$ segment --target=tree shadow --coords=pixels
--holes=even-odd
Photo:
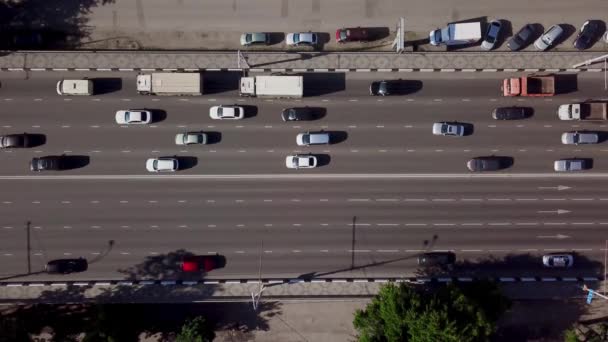
[[[0,49],[13,49],[17,48],[36,49],[48,48],[55,49],[63,49],[76,46],[83,40],[89,37],[91,28],[88,24],[88,17],[94,7],[114,3],[116,0],[23,0],[19,1],[1,1],[0,6],[0,24],[1,32],[5,33],[8,39],[2,39]]]

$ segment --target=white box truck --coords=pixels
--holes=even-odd
[[[140,74],[137,77],[137,90],[139,94],[146,95],[174,95],[178,96],[191,95],[202,95],[203,91],[203,79],[201,73],[160,72],[162,73]]]
[[[472,44],[478,42],[482,37],[481,26],[481,22],[473,22],[469,23],[457,23],[449,24],[444,28],[431,31],[429,35],[431,45],[438,46],[443,44],[450,45],[457,45]]]
[[[303,98],[303,76],[294,76],[272,75],[270,76],[264,76],[242,77],[240,80],[240,96],[263,97],[286,98]]]

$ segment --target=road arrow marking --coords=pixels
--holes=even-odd
[[[538,187],[538,189],[543,190],[557,190],[559,191],[571,189],[571,187],[560,185],[559,185],[555,187]]]
[[[559,234],[555,235],[553,235],[537,236],[537,238],[544,239],[565,239],[570,238],[570,236]]]
[[[556,209],[558,210],[542,211],[537,211],[537,213],[555,213],[559,215],[562,214],[570,213],[572,211],[560,209]]]

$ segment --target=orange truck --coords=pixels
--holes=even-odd
[[[528,75],[514,78],[508,78],[503,80],[502,90],[504,96],[553,96],[555,93],[555,75]]]

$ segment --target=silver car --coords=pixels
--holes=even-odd
[[[543,264],[544,266],[554,268],[567,268],[572,267],[573,263],[573,256],[569,254],[550,254],[542,256]]]
[[[176,145],[182,145],[203,144],[207,144],[207,134],[206,134],[202,132],[187,132],[185,133],[180,133],[176,135],[175,140]]]
[[[569,159],[562,159],[554,161],[554,171],[559,172],[565,172],[582,171],[590,168],[590,163],[587,159],[575,158],[571,158]]]
[[[573,132],[567,132],[563,133],[561,138],[562,144],[570,145],[589,144],[597,144],[599,141],[599,135],[595,132],[580,132],[577,131]]]
[[[546,50],[553,45],[558,38],[563,34],[564,30],[560,25],[553,25],[542,35],[535,41],[534,45],[538,50],[542,51]]]
[[[465,128],[463,124],[457,123],[438,122],[433,124],[432,131],[434,135],[453,136],[464,136]]]
[[[242,34],[240,38],[240,42],[242,46],[259,45],[269,45],[270,43],[270,34],[266,33],[257,32],[255,33],[246,33]]]

